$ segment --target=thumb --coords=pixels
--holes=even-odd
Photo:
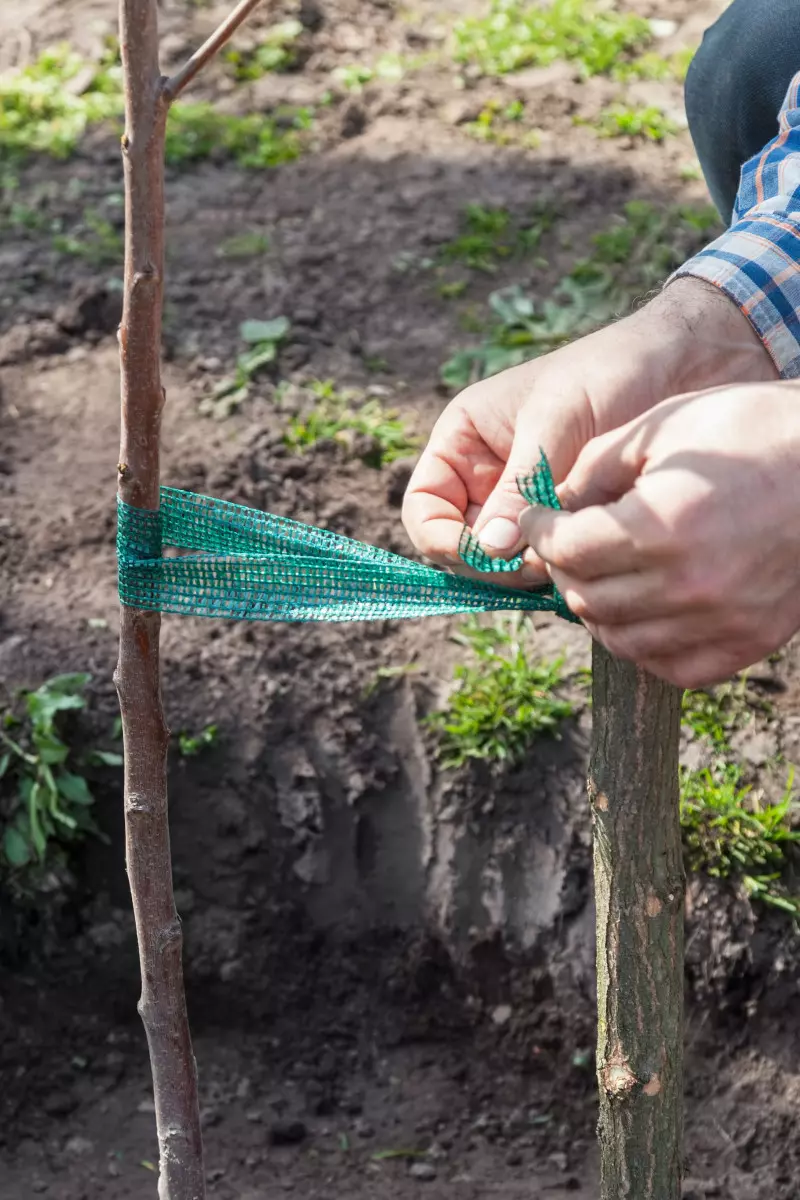
[[[484,504],[474,526],[474,532],[482,547],[493,556],[510,557],[527,544],[519,525],[519,516],[529,505],[519,492],[518,479],[524,475],[529,475],[538,462],[541,450],[545,450],[556,483],[564,479],[575,460],[581,444],[581,431],[576,428],[577,422],[568,415],[576,410],[576,402],[569,397],[559,397],[559,403],[547,413],[543,404],[529,401],[519,412],[508,460],[500,478]]]
[[[638,420],[594,439],[582,449],[565,480],[557,490],[558,497],[564,508],[572,512],[592,506],[605,506],[619,499],[633,487],[646,462],[646,454],[638,433]]]

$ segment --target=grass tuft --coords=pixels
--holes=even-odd
[[[589,123],[603,137],[636,137],[655,142],[660,142],[678,133],[678,126],[657,106],[632,107],[622,104],[616,104],[607,107],[601,112],[597,120]]]
[[[302,411],[290,419],[284,438],[286,446],[299,455],[322,441],[335,441],[347,447],[354,445],[364,464],[378,468],[415,453],[419,445],[419,439],[410,435],[403,420],[396,410],[384,407],[379,398],[356,391],[339,390],[332,380],[316,381],[307,384]]]
[[[456,687],[444,709],[431,714],[425,721],[439,736],[437,755],[443,768],[459,768],[472,759],[513,765],[519,762],[534,739],[542,734],[555,735],[562,721],[573,714],[573,704],[556,693],[564,683],[563,660],[531,662],[520,639],[521,622],[486,627],[473,620],[465,624],[455,639],[471,650],[474,662],[458,665],[455,670]]]

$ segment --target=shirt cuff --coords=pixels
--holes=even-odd
[[[787,212],[784,197],[779,201],[768,201],[753,209],[718,239],[680,268],[671,278],[695,277],[716,286],[734,302],[748,319],[770,355],[781,377],[785,379],[800,378],[800,211]]]

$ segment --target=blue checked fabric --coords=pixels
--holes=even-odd
[[[731,228],[676,272],[674,277],[690,276],[705,280],[727,294],[749,319],[784,379],[800,378],[800,72],[792,82],[779,115],[779,134],[758,154],[744,165]]]

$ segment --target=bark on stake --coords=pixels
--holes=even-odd
[[[630,664],[620,662],[595,643],[593,658],[593,743],[588,786],[593,816],[597,938],[598,1028],[597,1067],[600,1098],[601,1200],[680,1200],[683,1145],[683,922],[684,888],[679,811],[678,756],[681,692]]]
[[[126,859],[136,925],[142,981],[139,1009],[147,1035],[152,1071],[160,1158],[158,1193],[161,1200],[204,1200],[205,1181],[195,1065],[187,1016],[182,969],[182,933],[173,898],[167,798],[166,762],[169,736],[161,700],[159,653],[160,615],[121,607],[119,660],[115,674],[124,735]],[[164,398],[159,371],[164,277],[164,149],[168,105],[259,1],[243,0],[192,60],[170,81],[161,76],[158,52],[157,0],[120,0],[120,37],[124,77],[126,129],[122,140],[126,215],[123,317],[119,332],[121,367],[121,442],[117,491],[123,502],[156,511],[159,503],[160,424]]]

